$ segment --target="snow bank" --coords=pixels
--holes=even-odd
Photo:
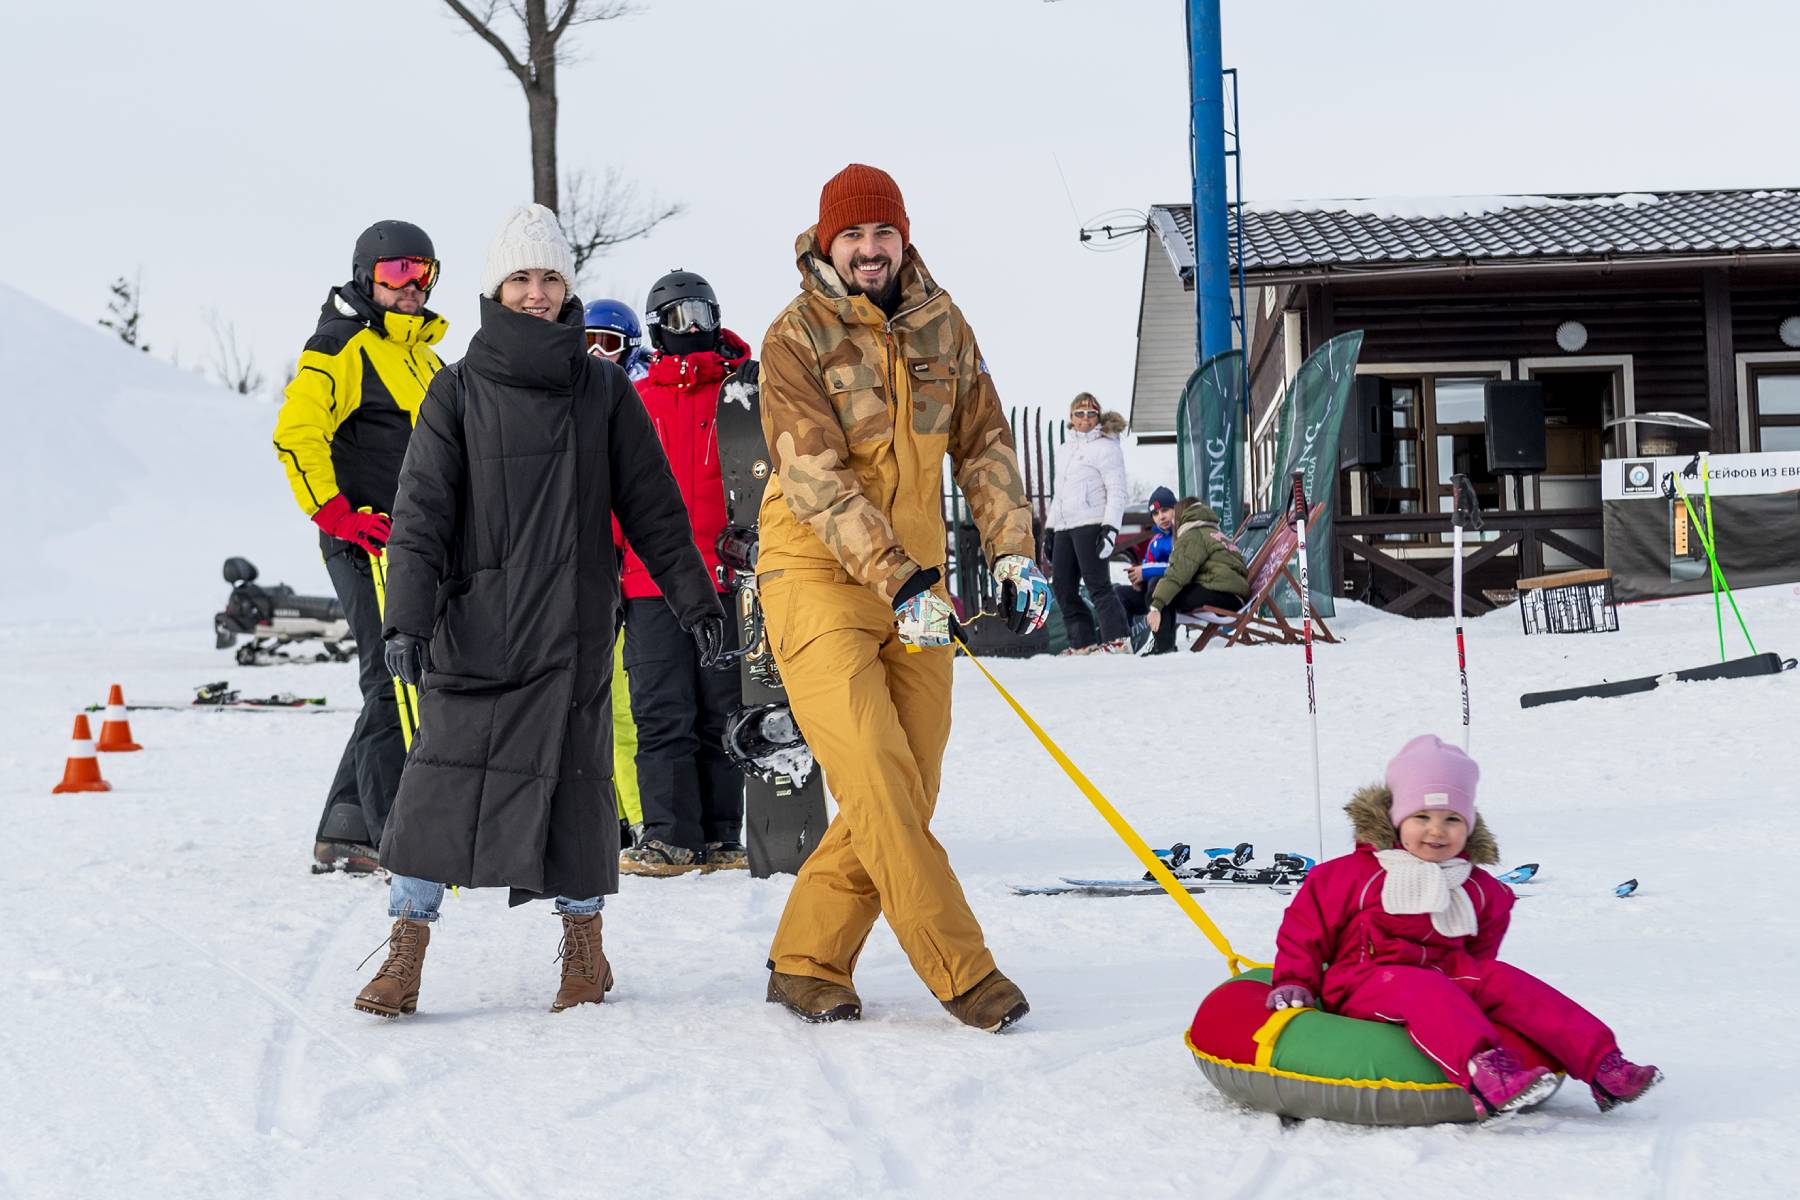
[[[219,574],[223,558],[236,554],[251,558],[269,581],[285,580],[306,593],[331,591],[317,552],[316,532],[294,504],[269,441],[277,409],[267,400],[242,396],[121,343],[108,332],[67,318],[10,286],[0,284],[0,409],[10,441],[0,489],[9,560],[0,594],[0,621],[120,626],[189,622],[206,637],[227,589]]]

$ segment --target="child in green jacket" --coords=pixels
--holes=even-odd
[[[1151,596],[1147,620],[1154,635],[1154,653],[1172,652],[1177,624],[1172,614],[1208,606],[1235,610],[1241,608],[1249,593],[1245,561],[1237,545],[1221,531],[1217,513],[1199,500],[1190,500],[1177,518],[1176,540],[1166,571]]]

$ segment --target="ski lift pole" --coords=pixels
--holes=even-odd
[[[1308,510],[1303,470],[1296,469],[1292,476],[1292,484],[1299,568],[1300,614],[1303,637],[1311,743],[1311,757],[1314,787],[1318,861],[1323,861],[1323,827],[1317,718],[1307,540]]]
[[[1457,661],[1461,693],[1462,748],[1466,754],[1470,749],[1471,715],[1463,619],[1463,536],[1465,516],[1478,532],[1483,528],[1480,503],[1467,474],[1452,475],[1453,499],[1453,600]]]

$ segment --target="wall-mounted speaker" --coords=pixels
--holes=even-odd
[[[1546,465],[1546,446],[1544,389],[1541,381],[1488,381],[1484,387],[1486,451],[1489,471],[1495,474],[1542,473]]]

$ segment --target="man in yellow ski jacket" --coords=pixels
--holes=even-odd
[[[999,972],[941,844],[929,832],[950,724],[953,616],[942,576],[947,547],[941,495],[946,454],[972,513],[1014,629],[1042,625],[1049,591],[1033,560],[1033,534],[1011,435],[971,329],[911,245],[903,198],[887,173],[854,163],[824,185],[817,226],[800,235],[796,246],[803,291],[772,324],[761,349],[761,416],[774,467],[759,513],[759,587],[769,635],[795,717],[838,804],[838,813],[794,884],[771,950],[768,997],[808,1021],[856,1019],[862,1006],[851,984],[856,961],[877,916],[885,915],[916,972],[949,1011],[968,1024],[997,1032],[1029,1010],[1022,992]]]
[[[353,252],[352,279],[329,292],[314,333],[300,355],[272,439],[300,509],[320,527],[321,552],[357,646],[363,707],[331,784],[315,840],[313,871],[370,871],[406,758],[392,683],[382,660],[381,626],[369,560],[385,544],[401,466],[427,385],[443,364],[432,347],[444,337],[448,323],[424,307],[439,271],[430,237],[413,224],[390,220],[376,223],[359,236]]]

